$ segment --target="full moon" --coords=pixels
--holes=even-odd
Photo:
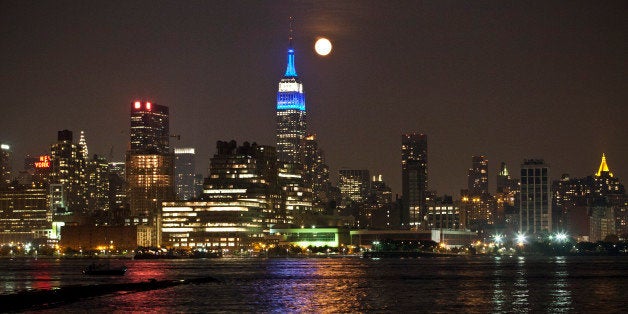
[[[332,49],[332,45],[330,41],[328,39],[324,38],[319,38],[316,42],[314,47],[317,54],[324,56],[328,55],[331,51]]]

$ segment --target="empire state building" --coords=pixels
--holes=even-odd
[[[291,34],[287,58],[287,65],[285,73],[283,77],[279,82],[277,97],[277,131],[276,136],[278,161],[282,163],[288,163],[295,164],[301,162],[301,148],[302,142],[306,134],[306,118],[305,99],[303,91],[303,86],[297,74],[294,63],[294,50],[292,46],[292,36]]]

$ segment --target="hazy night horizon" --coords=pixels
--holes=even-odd
[[[338,2],[296,1],[251,2],[247,1],[195,2],[166,1],[29,3],[7,1],[0,3],[1,48],[0,78],[2,105],[0,142],[12,145],[14,170],[22,169],[23,156],[48,154],[59,130],[85,131],[90,153],[122,161],[129,141],[129,105],[137,98],[170,107],[170,132],[181,140],[171,139],[171,147],[196,147],[197,170],[205,176],[218,140],[248,141],[275,146],[275,119],[277,83],[285,71],[285,54],[288,44],[288,17],[294,16],[295,65],[306,91],[308,132],[316,133],[335,182],[339,168],[368,169],[372,175],[381,174],[395,193],[401,194],[401,134],[411,132],[428,134],[429,189],[456,197],[467,184],[467,173],[474,155],[485,155],[489,161],[489,180],[492,192],[500,161],[516,174],[524,158],[543,158],[551,167],[551,179],[558,179],[564,172],[578,178],[594,174],[604,152],[613,173],[619,178],[628,179],[628,131],[624,119],[628,116],[627,5],[625,1],[600,2],[508,3],[493,1],[478,3],[344,1]],[[327,37],[334,45],[330,55],[322,57],[313,51],[316,38]]]

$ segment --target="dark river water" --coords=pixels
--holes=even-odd
[[[50,289],[67,285],[87,285],[145,281],[153,278],[159,280],[186,279],[208,276],[218,278],[220,282],[181,285],[163,289],[139,292],[122,292],[83,299],[71,303],[36,311],[49,313],[70,312],[141,312],[176,313],[240,312],[311,313],[401,312],[424,313],[613,313],[628,312],[628,257],[455,257],[399,259],[367,259],[352,257],[348,258],[257,259],[125,260],[111,260],[112,264],[125,264],[128,268],[127,275],[120,277],[89,277],[81,274],[81,269],[91,261],[76,259],[0,259],[0,294],[10,294],[29,289]]]

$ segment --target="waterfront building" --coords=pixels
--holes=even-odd
[[[427,202],[427,224],[429,229],[465,229],[463,218],[463,214],[460,209],[460,204],[454,202],[452,196],[444,196],[442,197],[438,197],[431,199]]]
[[[175,160],[174,168],[175,178],[175,188],[177,200],[191,200],[197,197],[195,182],[195,148],[174,148]]]
[[[249,250],[255,242],[264,241],[263,237],[269,233],[270,225],[277,223],[276,210],[279,202],[277,184],[277,159],[275,147],[246,143],[240,146],[234,141],[227,142],[217,141],[217,153],[210,159],[210,172],[204,183],[203,194],[200,201],[187,201],[163,202],[161,235],[165,245],[177,248],[203,248],[215,251]]]
[[[86,161],[83,156],[80,146],[73,142],[73,135],[72,131],[66,130],[58,131],[58,141],[51,146],[50,168],[50,176],[49,180],[50,184],[62,184],[64,193],[66,193],[67,206],[67,210],[71,212],[83,212],[86,208]],[[36,163],[35,167],[39,167]]]
[[[51,231],[52,215],[48,205],[48,192],[46,188],[16,185],[11,185],[0,189],[0,243],[19,242],[29,242],[35,239],[47,237]]]
[[[519,217],[519,232],[525,234],[532,234],[539,235],[552,233],[552,207],[550,187],[550,167],[541,159],[526,159],[521,166],[520,206]]]
[[[417,229],[425,227],[424,221],[425,221],[428,181],[428,176],[427,165],[428,161],[427,148],[427,135],[418,133],[408,133],[402,135],[402,145],[401,149],[402,161],[402,200],[403,204],[402,219],[402,227],[407,227]]]
[[[170,150],[169,141],[169,112],[168,107],[145,101],[133,101],[130,107],[130,148],[126,154],[126,172],[127,194],[129,201],[129,216],[125,218],[125,225],[146,225],[151,226],[156,229],[151,234],[156,235],[160,234],[157,230],[161,202],[174,200],[174,157]],[[151,245],[158,246],[161,239],[154,238]]]
[[[349,244],[349,229],[337,227],[315,227],[313,228],[271,228],[270,233],[275,236],[279,237],[278,245],[283,246],[291,245],[303,248],[314,247],[324,247],[337,248]]]

